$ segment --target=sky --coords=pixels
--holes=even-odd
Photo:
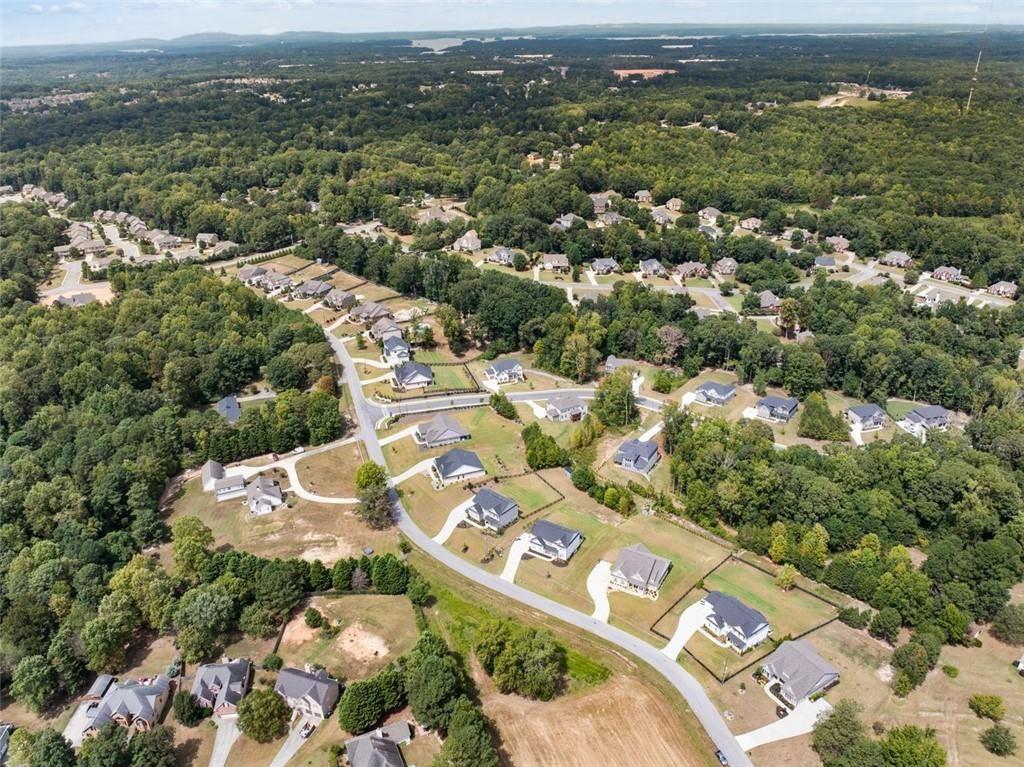
[[[0,0],[0,46],[105,42],[141,38],[167,39],[193,33],[226,32],[245,34],[271,34],[292,31],[371,32],[477,29],[584,24],[648,23],[707,24],[809,23],[814,24],[1024,24],[1024,0],[773,0]]]

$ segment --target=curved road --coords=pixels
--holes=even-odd
[[[401,500],[395,495],[395,504],[398,526],[411,542],[425,553],[461,575],[503,596],[517,601],[606,640],[648,663],[676,688],[686,701],[716,746],[724,753],[732,767],[753,767],[752,763],[700,684],[673,659],[654,646],[616,627],[604,623],[507,581],[475,566],[439,544],[421,530],[406,512]],[[360,385],[350,385],[349,389],[357,418],[358,430],[355,436],[363,441],[370,459],[385,467],[386,462],[374,427],[380,417],[380,409],[366,400]],[[344,369],[345,378],[350,382],[359,382],[356,366],[343,342],[328,332],[324,333]],[[523,392],[523,399],[539,396],[536,392]],[[473,395],[478,401],[487,399],[490,395]],[[559,390],[560,393],[589,391],[594,390]]]

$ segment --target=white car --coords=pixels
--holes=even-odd
[[[305,449],[303,446],[299,446],[292,450],[293,455],[294,454],[300,454],[304,453]]]

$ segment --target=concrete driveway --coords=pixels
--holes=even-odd
[[[459,524],[467,518],[467,510],[474,503],[471,497],[451,510],[444,524],[441,529],[432,539],[437,543],[444,544],[454,531]]]
[[[797,705],[787,716],[753,731],[737,736],[737,741],[744,750],[748,751],[765,744],[806,734],[812,731],[817,720],[832,710],[832,706],[822,697],[815,701],[806,700]]]
[[[672,659],[676,659],[686,644],[692,636],[703,623],[712,610],[711,606],[699,602],[685,609],[680,616],[676,630],[668,644],[662,649],[663,653]]]
[[[606,561],[599,561],[588,575],[586,583],[587,590],[595,605],[592,617],[603,622],[607,623],[610,615],[610,605],[608,597],[611,564]]]
[[[76,709],[71,718],[68,722],[63,732],[63,736],[76,748],[80,747],[84,738],[84,730],[89,723],[89,719],[86,715],[89,706],[96,701],[83,701]]]
[[[687,392],[682,395],[681,402],[681,407],[686,407],[690,405],[696,401],[696,392]]]
[[[507,560],[500,576],[500,578],[512,584],[522,558],[529,549],[529,536],[524,534],[515,539],[509,547],[507,554]]]
[[[314,722],[318,727],[325,726],[321,720],[305,716],[303,716],[293,723],[289,733],[279,750],[268,767],[284,767],[296,754],[307,741],[300,736],[301,728],[308,722]]]
[[[544,419],[546,416],[546,410],[542,407],[532,400],[526,400],[525,403],[531,410],[535,417],[539,419]]]
[[[857,445],[861,446],[864,445],[862,434],[862,428],[861,424],[852,424],[850,428],[850,433],[852,441]]]
[[[241,732],[237,724],[237,718],[224,718],[214,717],[213,721],[216,725],[217,730],[209,763],[209,767],[225,767],[228,763],[228,756],[233,746],[240,736]]]
[[[428,474],[430,466],[433,464],[433,459],[426,459],[416,464],[398,475],[392,478],[391,483],[393,487],[414,476],[421,474]]]

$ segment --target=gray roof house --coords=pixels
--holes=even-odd
[[[721,237],[721,230],[714,226],[705,224],[698,227],[698,231],[709,239],[713,241],[717,240],[720,235]]]
[[[547,401],[546,414],[548,418],[554,421],[580,421],[587,413],[589,408],[587,404],[576,395],[555,396]]]
[[[584,219],[574,213],[570,212],[556,218],[551,227],[555,229],[559,229],[563,231],[568,231],[576,222],[585,223]]]
[[[677,212],[682,211],[684,205],[682,200],[677,197],[673,197],[666,201],[665,206],[668,210]]]
[[[219,241],[219,236],[215,233],[198,233],[195,238],[196,244],[204,247],[208,245],[211,246],[216,245]]]
[[[356,297],[353,293],[336,288],[334,288],[328,292],[324,298],[324,303],[337,310],[353,308],[357,301]]]
[[[326,719],[332,711],[340,696],[340,687],[338,682],[331,677],[325,669],[319,669],[314,672],[307,666],[305,670],[286,668],[281,670],[275,683],[274,689],[285,701],[290,708],[303,714],[318,719]]]
[[[264,267],[258,266],[244,266],[239,270],[235,276],[241,282],[252,285],[261,283],[263,277],[267,271]]]
[[[603,369],[606,374],[611,374],[622,368],[631,367],[639,367],[641,363],[636,360],[628,358],[618,358],[614,355],[609,355],[604,362]]]
[[[951,415],[949,411],[938,405],[926,405],[917,407],[909,412],[900,423],[904,429],[920,437],[930,430],[946,431],[949,427]]]
[[[724,275],[733,275],[738,267],[738,262],[734,259],[730,257],[725,257],[715,262],[713,266],[713,269],[716,273]]]
[[[305,281],[296,288],[294,292],[296,297],[306,299],[314,299],[324,297],[331,291],[332,287],[329,282],[314,279]]]
[[[656,259],[645,259],[640,262],[640,270],[643,276],[659,276],[664,277],[667,273],[665,267]]]
[[[616,211],[606,211],[598,216],[598,227],[605,227],[624,223],[629,220]]]
[[[410,361],[405,363],[394,369],[395,388],[403,391],[412,388],[423,388],[434,384],[434,377],[431,369],[424,364]]]
[[[85,306],[97,300],[94,295],[90,293],[79,293],[77,294],[67,295],[61,296],[56,299],[55,303],[74,308]]]
[[[610,572],[610,585],[619,590],[656,599],[671,567],[671,560],[652,554],[643,544],[638,543],[631,546],[622,548]]]
[[[643,202],[650,203],[653,198],[652,194],[648,189],[637,190],[634,197],[637,202]]]
[[[391,337],[401,337],[403,333],[402,328],[390,317],[382,317],[373,323],[369,331],[370,337],[376,341],[382,341]]]
[[[836,268],[836,261],[834,256],[826,255],[816,256],[814,263],[814,269],[823,269],[831,271]]]
[[[476,252],[480,250],[482,246],[481,241],[475,229],[471,229],[458,238],[453,243],[452,248],[457,251]]]
[[[94,681],[85,695],[85,699],[90,700],[101,700],[111,686],[116,680],[111,674],[100,674]]]
[[[485,379],[496,384],[500,384],[515,383],[521,381],[525,378],[525,374],[522,364],[516,359],[505,359],[492,362],[484,371]]]
[[[1015,298],[1018,288],[1015,283],[1008,281],[999,281],[989,286],[987,290],[988,294],[1009,298]]]
[[[169,696],[170,682],[168,678],[161,674],[150,680],[135,682],[114,683],[108,686],[99,703],[86,714],[88,721],[83,731],[86,736],[93,736],[105,725],[111,722],[132,732],[149,731],[158,721],[166,705]]]
[[[410,344],[399,335],[385,338],[382,345],[383,349],[383,356],[386,363],[392,366],[397,366],[406,363],[411,359],[412,351]]]
[[[701,404],[709,406],[719,406],[723,405],[735,396],[736,390],[736,386],[732,384],[723,384],[711,381],[707,381],[699,385],[695,393],[695,401]]]
[[[708,274],[708,269],[706,265],[700,262],[689,261],[679,264],[676,268],[678,274],[684,279],[706,277]]]
[[[799,403],[797,399],[771,395],[767,395],[756,402],[757,417],[774,422],[788,422],[795,414]]]
[[[708,206],[699,210],[698,213],[699,218],[705,221],[714,222],[720,217],[722,216],[722,211],[712,206]]]
[[[759,294],[759,305],[762,310],[777,311],[781,306],[781,299],[768,289]]]
[[[911,266],[912,259],[905,251],[889,251],[882,256],[879,260],[880,264],[901,268],[905,268]]]
[[[271,292],[285,289],[292,286],[293,282],[289,276],[280,273],[272,269],[265,272],[261,279],[261,283],[265,291]]]
[[[213,482],[213,490],[217,503],[242,497],[246,494],[246,485],[244,477],[240,474],[221,477]]]
[[[530,552],[558,562],[567,562],[573,555],[583,542],[583,537],[580,531],[568,528],[548,520],[540,520],[531,527],[529,534],[529,544]]]
[[[208,492],[213,490],[215,482],[225,476],[224,468],[222,464],[213,460],[207,460],[203,465],[201,469],[201,474],[203,489]]]
[[[848,249],[850,244],[848,239],[841,235],[837,235],[833,236],[825,237],[825,242],[832,246],[835,251],[840,252],[844,252]]]
[[[345,751],[350,767],[405,767],[405,762],[399,746],[411,741],[412,731],[408,722],[402,721],[382,726],[345,742]]]
[[[840,675],[838,670],[821,657],[812,645],[805,640],[786,641],[762,662],[760,672],[767,680],[768,690],[792,707],[813,696],[822,692],[838,683]]]
[[[237,422],[241,416],[241,409],[237,398],[233,395],[228,395],[217,402],[214,406],[215,411],[231,423]]]
[[[486,471],[482,463],[476,454],[467,450],[455,448],[442,455],[436,457],[431,465],[431,472],[436,484],[443,487],[453,483],[484,475]]]
[[[884,427],[888,419],[884,410],[876,404],[868,403],[869,404],[858,405],[850,407],[846,412],[846,418],[851,424],[860,426],[862,430],[876,430]]]
[[[617,451],[614,459],[616,464],[627,470],[647,475],[660,459],[660,453],[656,442],[652,440],[645,441],[631,439],[622,443]]]
[[[615,258],[597,258],[592,261],[591,266],[592,270],[597,274],[606,274],[620,271],[620,266]]]
[[[272,479],[260,475],[256,479],[246,485],[246,501],[254,517],[270,513],[278,506],[284,502],[283,493],[278,483]]]
[[[940,266],[933,271],[931,276],[935,279],[950,282],[958,282],[962,280],[963,276],[959,268],[948,266]]]
[[[198,667],[190,692],[203,707],[212,709],[214,714],[221,717],[229,717],[237,714],[236,707],[248,691],[252,665],[250,659],[228,659],[220,663],[205,664]]]
[[[471,435],[463,426],[450,415],[443,413],[438,413],[428,421],[417,425],[413,436],[416,443],[428,448],[438,447],[469,439]]]
[[[763,614],[747,606],[737,599],[721,592],[712,591],[700,602],[711,609],[702,627],[719,640],[726,643],[738,652],[742,653],[764,642],[770,634],[770,628]]]
[[[567,255],[562,253],[547,253],[542,255],[541,264],[542,268],[546,270],[550,270],[566,272],[570,270],[570,263]]]
[[[384,317],[392,317],[393,313],[390,309],[378,303],[370,301],[363,304],[351,310],[350,316],[354,321],[363,322],[372,322]]]
[[[486,256],[485,260],[490,263],[494,263],[505,266],[512,266],[514,262],[515,254],[513,250],[504,246],[502,246],[495,249]]]
[[[515,501],[489,488],[485,487],[477,491],[473,498],[472,505],[467,508],[467,515],[471,521],[494,531],[499,531],[514,523],[519,518],[519,506]]]
[[[664,226],[671,223],[673,219],[666,209],[662,208],[653,208],[650,213],[652,220],[657,224]]]

